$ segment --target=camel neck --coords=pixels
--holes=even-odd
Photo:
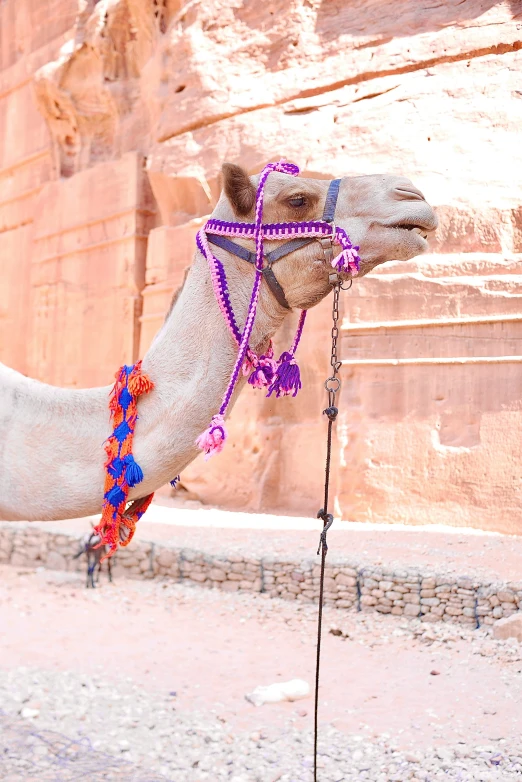
[[[149,374],[155,385],[154,393],[140,400],[138,429],[135,441],[137,459],[141,460],[140,443],[143,443],[144,472],[147,476],[147,461],[151,458],[155,459],[154,472],[159,468],[165,470],[165,481],[170,479],[193,459],[196,451],[195,440],[208,425],[212,416],[218,412],[237,357],[237,347],[228,330],[214,295],[207,262],[198,252],[182,290],[171,313],[143,359],[143,370]],[[226,269],[229,291],[238,326],[242,330],[246,318],[254,277],[254,268],[223,251],[220,255]],[[269,291],[263,286],[250,345],[255,350],[263,350],[283,320],[285,312],[273,299]],[[241,378],[232,399],[232,405],[245,381]],[[151,442],[155,456],[151,457]]]
[[[197,252],[184,286],[166,322],[153,341],[143,360],[144,369],[161,379],[161,384],[168,377],[172,378],[177,386],[181,379],[194,381],[203,388],[207,377],[214,384],[223,374],[225,378],[237,358],[237,346],[232,339],[214,296],[207,261]],[[220,255],[226,269],[231,300],[240,330],[242,330],[246,317],[255,274],[253,267],[222,251]],[[263,285],[250,346],[255,350],[263,347],[281,325],[285,312],[272,299],[270,292]],[[226,382],[220,392],[226,389]]]

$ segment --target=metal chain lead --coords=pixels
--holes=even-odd
[[[339,332],[338,324],[340,291],[342,287],[340,277],[336,274],[330,274],[329,281],[333,288],[332,325],[331,336],[332,340],[330,364],[332,368],[332,374],[325,382],[325,387],[328,393],[328,406],[323,412],[328,419],[326,465],[325,470],[325,484],[323,508],[318,512],[317,517],[323,519],[323,529],[321,533],[317,555],[321,554],[317,646],[315,686],[314,725],[314,782],[317,782],[318,728],[318,706],[320,662],[325,566],[326,555],[328,550],[326,535],[333,522],[333,515],[328,512],[332,435],[332,428],[338,414],[338,409],[335,405],[336,397],[341,387],[339,371],[343,363],[338,360],[337,347]]]
[[[331,331],[332,342],[330,363],[333,371],[332,375],[325,381],[325,387],[329,395],[329,407],[334,406],[336,395],[340,389],[341,382],[338,373],[342,363],[338,361],[337,352],[337,344],[339,333],[338,325],[339,315],[340,282],[337,275],[330,275],[330,279],[333,284],[333,295],[332,318],[333,323]],[[337,278],[335,282],[332,282],[333,277]]]

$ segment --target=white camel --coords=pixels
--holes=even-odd
[[[111,431],[108,408],[110,387],[80,390],[61,389],[36,381],[0,364],[0,518],[7,520],[54,520],[99,514],[103,500],[105,454],[102,446]],[[129,491],[129,500],[147,496],[179,473],[201,452],[194,443],[219,408],[237,356],[237,348],[228,331],[214,295],[206,259],[197,251],[190,272],[173,308],[143,359],[143,369],[156,384],[153,392],[139,399],[139,416],[134,439],[134,454],[144,473],[144,481]],[[388,174],[342,178],[335,220],[360,248],[360,277],[385,261],[409,259],[427,250],[426,236],[437,227],[436,215],[409,179]],[[264,222],[320,220],[329,182],[273,172],[265,188]],[[329,268],[316,241],[277,262],[277,276],[291,307],[305,309],[314,306],[330,292]],[[223,165],[224,190],[212,216],[224,220],[252,220],[258,177],[250,177],[240,166]],[[240,329],[245,319],[254,278],[254,268],[221,248],[213,249],[226,268],[231,299]],[[288,313],[263,283],[250,345],[260,353]],[[239,381],[234,400],[245,382]],[[252,242],[243,239],[243,244],[252,250]]]

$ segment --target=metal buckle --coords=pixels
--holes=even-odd
[[[324,259],[327,264],[331,264],[333,260],[333,241],[335,237],[335,225],[332,221],[331,226],[332,231],[331,235],[325,236],[317,239],[322,248]]]
[[[333,247],[332,240],[332,236],[319,238],[318,240],[322,248],[323,252],[324,259],[327,264],[331,264],[333,257]]]

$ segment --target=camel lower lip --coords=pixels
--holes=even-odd
[[[406,231],[410,233],[414,233],[419,236],[426,240],[427,240],[428,230],[422,226],[417,225],[413,224],[400,224],[390,227],[396,230]]]

